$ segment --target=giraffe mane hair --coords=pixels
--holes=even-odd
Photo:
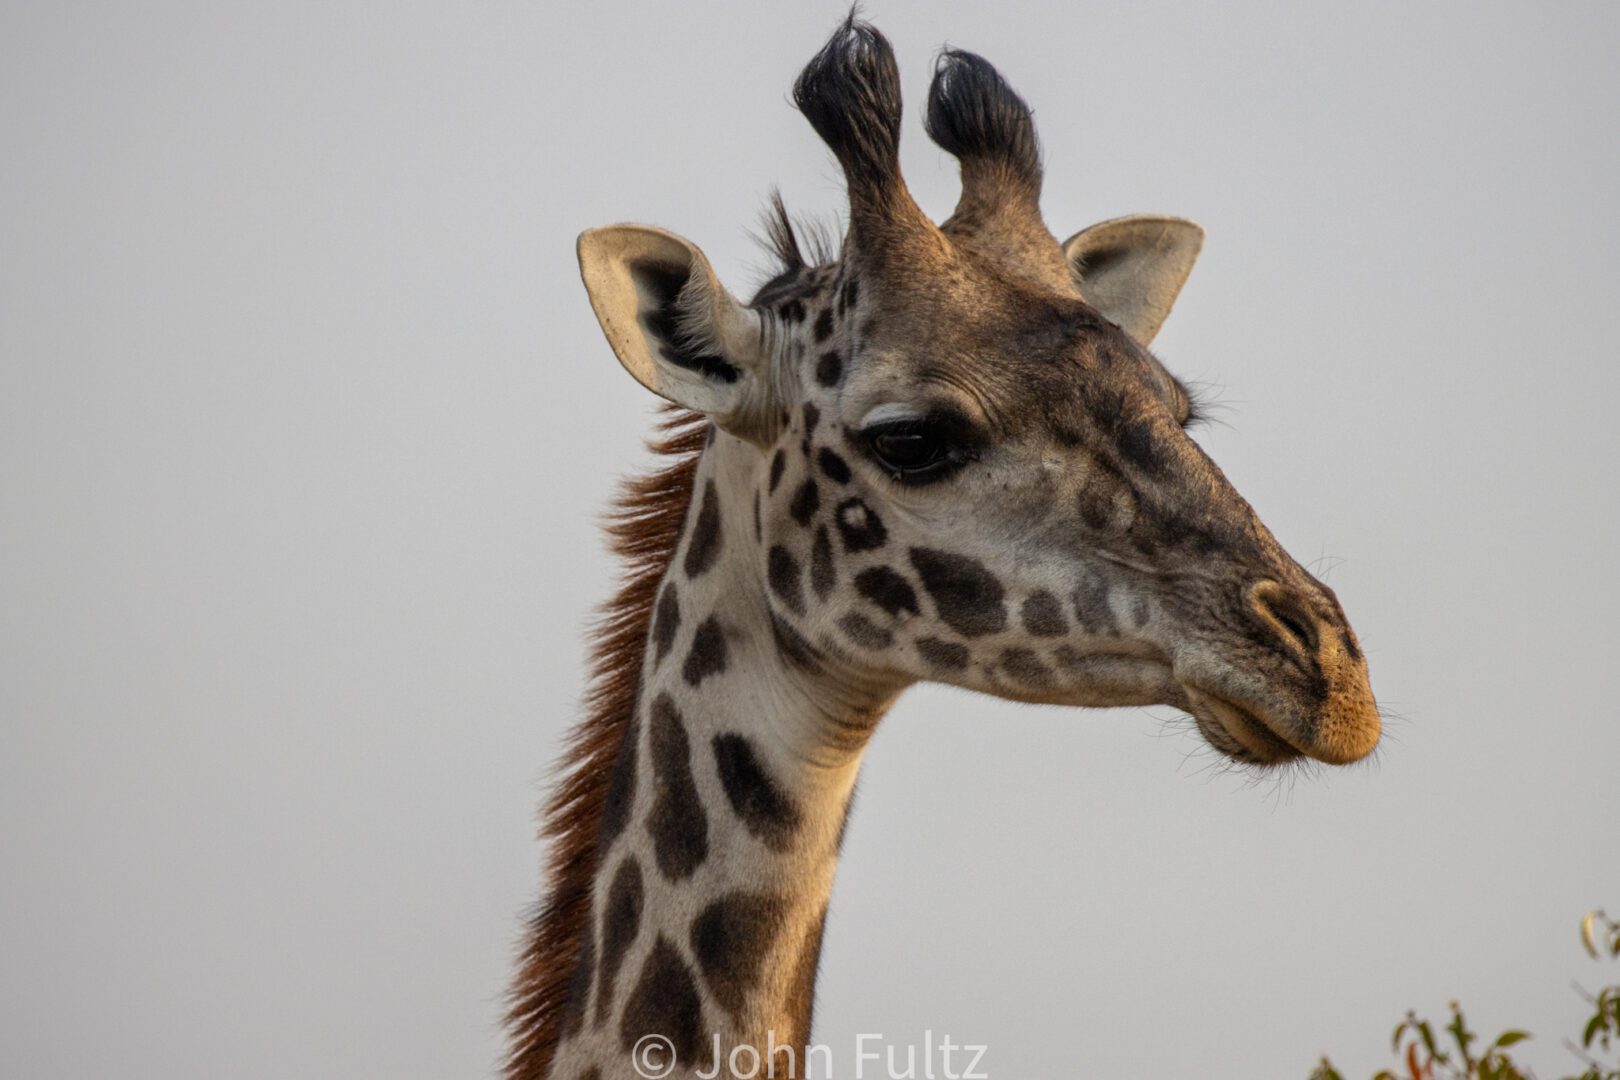
[[[789,214],[779,191],[773,189],[762,223],[764,232],[758,239],[775,260],[777,274],[822,266],[835,261],[839,256],[839,243],[830,227],[823,220],[801,215],[796,218]]]
[[[749,304],[754,307],[769,305],[797,292],[802,286],[804,272],[836,261],[840,256],[839,243],[835,240],[833,231],[821,220],[800,216],[797,220],[788,212],[779,191],[773,190],[761,220],[760,231],[754,234],[756,240],[771,258],[770,278],[759,286]]]
[[[540,1080],[547,1074],[559,1042],[583,935],[588,929],[592,884],[600,858],[597,833],[614,766],[638,704],[640,680],[657,590],[680,538],[709,424],[703,415],[666,404],[655,436],[647,446],[660,462],[648,473],[625,480],[604,525],[612,548],[625,567],[625,582],[601,609],[591,632],[591,677],[585,696],[585,717],[573,728],[556,769],[556,787],[542,814],[541,837],[550,843],[545,900],[528,917],[517,980],[510,994],[506,1022],[512,1037],[504,1072],[512,1080]]]
[[[787,210],[779,190],[772,190],[768,207],[762,217],[763,232],[757,239],[775,259],[775,276],[799,272],[809,265],[804,256],[795,226]]]

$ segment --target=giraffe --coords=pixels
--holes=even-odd
[[[661,470],[629,485],[611,530],[630,573],[600,627],[590,699],[548,812],[551,891],[532,919],[509,1013],[512,1080],[633,1078],[648,1038],[664,1040],[639,1073],[801,1075],[827,903],[863,749],[883,714],[910,684],[928,679],[1019,701],[1084,706],[1165,704],[1188,712],[1211,748],[1256,769],[1306,758],[1345,765],[1373,751],[1381,728],[1363,654],[1334,593],[1298,566],[1185,430],[1198,417],[1193,397],[1147,349],[1197,259],[1203,230],[1183,219],[1142,215],[1095,224],[1060,244],[1040,218],[1041,163],[1030,109],[986,60],[962,50],[941,53],[927,99],[926,133],[960,162],[961,199],[937,226],[909,196],[897,163],[901,106],[894,52],[879,31],[850,15],[795,81],[794,102],[843,166],[850,214],[840,250],[807,259],[778,197],[768,230],[781,270],[746,303],[731,295],[696,245],[661,229],[625,225],[587,231],[577,245],[583,280],[609,344],[631,376],[668,402]]]

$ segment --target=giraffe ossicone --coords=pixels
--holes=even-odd
[[[651,1035],[668,1041],[678,1077],[717,1068],[716,1047],[775,1048],[774,1076],[794,1075],[803,1060],[828,897],[863,748],[886,709],[913,682],[935,680],[1012,699],[1074,706],[1167,705],[1186,710],[1215,751],[1258,768],[1305,758],[1347,764],[1372,752],[1381,729],[1363,655],[1334,594],[1292,560],[1185,429],[1196,417],[1192,397],[1147,348],[1192,269],[1203,231],[1176,217],[1138,216],[1101,223],[1059,242],[1040,218],[1041,163],[1030,110],[983,58],[951,49],[941,55],[925,110],[928,134],[961,162],[962,196],[952,216],[936,226],[911,199],[899,169],[900,100],[894,54],[878,31],[851,17],[798,77],[793,99],[842,164],[849,192],[849,227],[837,256],[806,260],[779,201],[770,227],[781,271],[746,303],[727,291],[698,247],[666,230],[625,225],[587,231],[578,243],[584,281],[611,348],[635,379],[673,404],[664,470],[632,484],[611,529],[630,576],[599,629],[596,680],[546,824],[553,843],[549,896],[535,917],[512,1001],[510,1077],[586,1080],[637,1076],[631,1053]]]

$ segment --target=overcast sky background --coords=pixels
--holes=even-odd
[[[617,476],[638,465],[653,402],[613,361],[576,277],[573,237],[588,226],[635,219],[697,241],[736,291],[753,286],[764,261],[746,236],[773,182],[796,210],[832,216],[843,203],[838,171],[786,93],[842,12],[838,5],[4,4],[0,26],[0,1075],[274,1080],[491,1076],[519,915],[537,894],[536,804],[581,690],[581,629],[615,580],[595,527]],[[942,217],[956,198],[953,163],[922,136],[917,107],[941,43],[984,52],[1035,106],[1048,164],[1044,212],[1057,235],[1130,211],[1182,213],[1208,228],[1206,251],[1157,347],[1173,371],[1215,385],[1223,422],[1198,436],[1292,552],[1335,586],[1368,650],[1376,692],[1399,715],[1375,765],[1274,784],[1221,773],[1169,711],[1075,712],[922,687],[902,700],[872,744],[828,926],[816,1035],[846,1056],[857,1031],[988,1044],[987,1070],[1004,1080],[1089,1076],[1303,1077],[1325,1050],[1350,1074],[1385,1064],[1389,1031],[1409,1006],[1437,1015],[1458,996],[1481,1029],[1531,1028],[1526,1058],[1553,1076],[1576,1065],[1557,1042],[1586,1016],[1569,980],[1616,979],[1581,953],[1575,927],[1589,907],[1620,908],[1615,687],[1620,530],[1615,317],[1620,297],[1620,8],[1610,3],[873,3],[867,14],[897,45],[910,104],[902,160],[921,204]]]

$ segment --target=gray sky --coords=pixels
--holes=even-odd
[[[651,406],[604,345],[575,272],[572,241],[582,228],[624,219],[660,224],[696,240],[739,292],[764,262],[745,235],[772,182],[796,209],[831,215],[842,202],[837,171],[785,92],[842,12],[836,5],[125,5],[6,4],[0,13],[0,1070],[7,1077],[330,1078],[489,1076],[520,910],[537,895],[536,803],[581,689],[581,628],[614,579],[594,526],[617,475],[636,465]],[[1557,1042],[1584,1014],[1568,980],[1615,977],[1583,958],[1574,928],[1589,906],[1620,907],[1614,613],[1620,598],[1614,315],[1620,296],[1620,8],[1610,5],[873,3],[867,13],[896,43],[913,104],[942,42],[986,53],[1035,106],[1049,161],[1045,213],[1058,235],[1127,211],[1178,212],[1210,230],[1204,256],[1157,346],[1173,371],[1215,384],[1224,422],[1199,436],[1292,552],[1336,587],[1368,650],[1380,700],[1401,715],[1374,766],[1276,784],[1221,774],[1172,715],[1031,708],[932,687],[906,696],[872,745],[829,923],[816,1035],[840,1049],[859,1031],[984,1043],[992,1077],[1302,1077],[1323,1051],[1365,1076],[1409,1005],[1437,1014],[1458,995],[1482,1029],[1522,1024],[1539,1035],[1524,1056],[1549,1072],[1574,1066]],[[912,113],[902,158],[923,207],[941,216],[954,200],[954,172]]]

